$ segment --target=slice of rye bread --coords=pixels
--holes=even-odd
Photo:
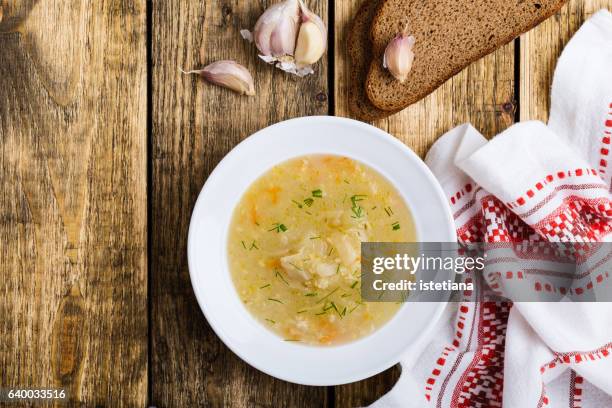
[[[371,29],[371,37],[374,58],[371,63],[365,86],[368,98],[377,108],[390,111],[404,108],[422,99],[471,63],[492,52],[538,24],[559,10],[566,0],[384,0],[374,17]],[[403,84],[393,78],[382,66],[384,50],[389,42],[403,27],[407,27],[407,33],[414,36],[416,40],[414,48],[415,58],[409,77]]]
[[[349,64],[348,93],[348,102],[351,115],[358,119],[365,121],[371,121],[384,118],[394,113],[382,110],[374,106],[370,101],[367,96],[364,85],[367,77],[372,59],[372,46],[370,38],[370,29],[374,15],[383,0],[363,0],[362,4],[355,16],[348,33],[347,42],[347,48]]]

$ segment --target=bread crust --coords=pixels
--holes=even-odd
[[[363,121],[372,121],[385,118],[394,113],[382,110],[373,105],[368,98],[365,89],[365,84],[372,59],[372,52],[370,34],[370,29],[374,16],[382,2],[381,0],[364,0],[357,12],[353,20],[347,36],[347,49],[349,68],[349,79],[348,100],[349,110],[352,116]]]
[[[370,34],[373,48],[373,56],[365,84],[366,95],[376,108],[387,111],[401,110],[425,97],[473,62],[491,53],[557,12],[568,0],[468,0],[461,2],[454,0],[383,0],[373,18]],[[416,42],[414,49],[416,56],[409,78],[404,84],[398,83],[382,66],[382,58],[386,45],[404,26],[408,26],[408,33],[415,36]]]

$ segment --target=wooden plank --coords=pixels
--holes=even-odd
[[[152,261],[151,266],[152,294],[152,404],[159,406],[326,406],[326,389],[298,386],[274,379],[248,366],[223,345],[208,325],[197,304],[191,287],[186,260],[186,243],[189,219],[196,198],[208,175],[225,154],[244,138],[261,128],[292,117],[327,113],[327,64],[317,64],[316,74],[305,79],[297,79],[272,68],[257,58],[255,48],[240,38],[239,29],[252,27],[266,6],[276,1],[251,2],[236,0],[214,0],[196,1],[168,0],[153,2],[152,39],[153,88],[152,163]],[[250,98],[207,84],[195,77],[182,76],[177,69],[199,67],[219,59],[234,59],[248,67],[256,81],[257,97]],[[326,2],[309,2],[324,19],[327,14]]]
[[[401,372],[401,370],[398,364],[390,369],[380,374],[365,380],[345,385],[335,387],[335,407],[342,408],[363,407],[368,406],[388,392],[398,380]]]
[[[0,24],[0,205],[0,321],[0,386],[26,388],[65,387],[74,406],[145,406],[147,398],[146,147],[146,12],[144,0],[91,2],[50,0],[0,2],[2,17]]]
[[[469,121],[487,137],[491,137],[502,131],[513,123],[516,103],[514,97],[514,42],[501,48],[494,53],[474,63],[459,74],[448,81],[434,93],[418,103],[387,119],[377,121],[373,124],[388,132],[404,142],[422,157],[439,136],[456,126]],[[335,67],[335,111],[337,115],[350,117],[348,110],[348,69],[345,45],[349,23],[363,0],[335,1],[336,48]],[[362,382],[336,387],[335,400],[338,407],[363,406],[376,400],[392,387],[399,375],[398,367]]]
[[[612,11],[612,0],[570,0],[559,13],[522,36],[520,40],[520,101],[520,120],[538,120],[547,121],[550,107],[550,89],[557,60],[563,50],[565,45],[586,19],[604,7]]]

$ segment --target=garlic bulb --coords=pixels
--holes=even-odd
[[[260,52],[264,55],[276,57],[283,57],[287,55],[293,55],[295,48],[295,38],[297,34],[299,21],[299,5],[298,0],[287,0],[287,1],[273,5],[263,13],[256,23],[254,30],[254,41]]]
[[[394,38],[390,42],[386,48],[383,61],[383,66],[401,83],[405,82],[411,70],[415,55],[413,49],[416,40],[414,36],[409,36],[404,33],[400,33]]]
[[[221,60],[213,63],[200,70],[194,70],[186,72],[181,69],[182,74],[196,74],[201,76],[210,83],[228,88],[238,93],[251,96],[255,95],[254,83],[253,78],[248,69],[234,61],[228,60]]]
[[[327,47],[327,30],[321,18],[308,9],[302,0],[285,0],[272,6],[266,10],[258,20],[252,33],[247,30],[241,30],[242,36],[249,41],[254,42],[260,52],[260,58],[266,62],[272,64],[281,69],[299,76],[303,76],[313,73],[312,65],[322,57]]]

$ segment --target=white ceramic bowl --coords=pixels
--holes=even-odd
[[[363,339],[344,345],[328,347],[316,347],[285,341],[255,320],[239,299],[230,275],[226,250],[228,230],[234,208],[251,183],[275,165],[292,158],[310,154],[330,154],[346,156],[365,163],[385,176],[397,189],[409,205],[416,224],[418,240],[422,242],[455,242],[456,238],[451,213],[441,188],[429,170],[416,154],[399,141],[381,130],[361,122],[335,117],[305,117],[280,123],[259,131],[235,147],[219,164],[207,180],[198,198],[191,220],[188,242],[188,261],[193,288],[200,306],[212,328],[226,345],[247,363],[272,376],[295,383],[310,385],[336,385],[360,380],[381,372],[397,363],[403,353],[432,327],[439,318],[445,306],[444,298],[437,302],[404,304],[393,318],[381,328]]]

